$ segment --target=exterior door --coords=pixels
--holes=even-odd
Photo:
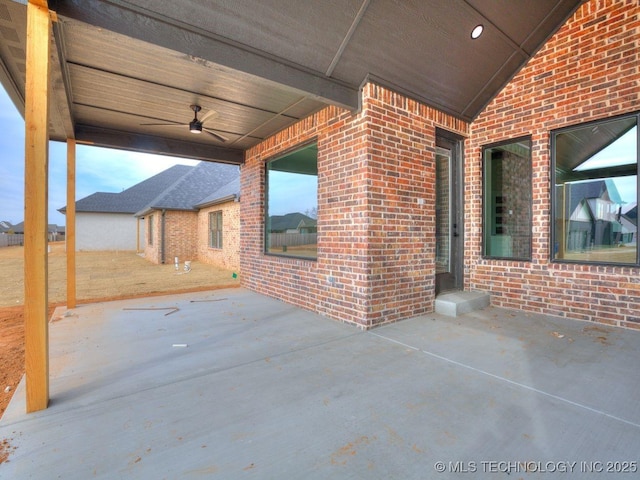
[[[436,141],[436,240],[436,294],[452,290],[461,290],[463,286],[462,266],[463,262],[463,228],[461,140],[439,132]]]

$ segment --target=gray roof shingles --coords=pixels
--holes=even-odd
[[[142,208],[150,201],[157,196],[159,192],[168,188],[179,178],[183,176],[195,167],[184,165],[175,165],[119,193],[97,192],[77,201],[76,202],[76,212],[107,213],[127,213],[132,214]],[[66,213],[66,206],[58,210],[63,213]]]
[[[212,197],[212,191],[220,190],[230,182],[239,178],[239,171],[238,166],[207,162],[201,162],[195,166],[175,165],[119,193],[98,192],[76,201],[76,212],[99,213],[121,213],[141,215],[153,209],[195,210],[197,205],[202,204],[202,199]],[[66,206],[58,210],[62,213],[66,213]]]
[[[306,225],[315,225],[316,221],[304,214],[297,212],[293,213],[289,213],[284,215],[275,215],[270,217],[270,225],[271,231],[285,231],[291,229],[296,229],[300,224],[300,222],[305,222]]]
[[[240,181],[239,176],[233,180],[199,201],[196,207],[201,208],[209,204],[212,204],[219,200],[231,197],[239,198],[240,192]]]
[[[142,215],[151,210],[167,209],[172,210],[197,210],[196,205],[198,205],[214,191],[218,190],[240,176],[238,166],[211,162],[201,162],[189,172],[180,178],[169,188],[162,192],[135,214]]]

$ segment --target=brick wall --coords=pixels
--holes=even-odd
[[[367,127],[368,155],[366,160],[368,241],[367,256],[370,294],[368,309],[369,325],[374,325],[406,318],[433,311],[435,284],[435,152],[436,126],[461,135],[467,133],[467,125],[433,109],[370,83],[363,93],[364,114],[368,121]]]
[[[233,201],[201,209],[198,214],[198,223],[197,230],[198,234],[197,245],[197,257],[199,261],[210,264],[239,273],[240,271],[240,204]],[[218,249],[209,247],[209,213],[222,210],[223,220],[223,249]]]
[[[164,259],[166,264],[172,264],[176,255],[181,263],[187,260],[195,260],[197,256],[197,249],[196,245],[197,237],[197,213],[186,211],[175,211],[167,210],[164,214]],[[152,212],[153,218],[153,244],[146,243],[144,251],[146,259],[154,263],[158,264],[162,263],[162,233],[163,215],[161,211],[157,210]],[[150,215],[146,215],[147,220]]]
[[[459,134],[467,134],[468,125],[447,115],[374,84],[369,84],[364,87],[362,112],[355,114],[329,107],[270,138],[248,151],[241,178],[241,256],[242,282],[245,287],[319,313],[366,328],[432,311],[433,307],[435,265],[434,182],[435,131],[437,126]],[[265,162],[288,149],[315,138],[318,144],[318,260],[313,261],[264,255]]]
[[[324,146],[330,126],[343,123],[349,119],[349,114],[330,107],[290,127],[247,151],[241,173],[241,247],[240,266],[242,273],[241,281],[243,286],[264,294],[275,297],[309,310],[316,310],[316,305],[325,296],[319,282],[317,270],[318,262],[287,258],[272,257],[264,255],[265,181],[265,161],[275,155],[306,141],[313,140],[317,135],[319,146],[319,170],[323,164],[326,170],[326,155]],[[319,246],[319,257],[326,255]],[[358,315],[354,315],[346,321],[350,320]]]
[[[491,291],[494,305],[640,329],[640,269],[634,268],[550,263],[550,130],[640,110],[640,6],[636,0],[593,0],[581,6],[573,16],[489,105],[471,126],[471,136],[466,146],[465,181],[468,201],[465,212],[465,289]],[[493,261],[481,258],[481,200],[482,196],[481,147],[487,144],[530,134],[532,138],[533,194],[533,257],[531,262]]]
[[[197,259],[197,218],[198,220],[197,212],[183,211],[167,211],[165,215],[165,263],[173,263],[176,255],[181,263],[187,260],[192,261]]]

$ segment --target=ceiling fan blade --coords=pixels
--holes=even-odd
[[[209,110],[209,111],[200,117],[201,124],[202,123],[204,123],[206,121],[216,117],[217,115],[217,111],[213,110]]]
[[[204,131],[214,137],[223,142],[227,142],[229,139],[220,134],[219,134],[214,131],[207,128],[203,128],[203,132]]]
[[[180,127],[184,126],[188,126],[188,125],[181,123],[176,122],[174,123],[149,123],[139,124],[142,126],[169,126],[174,127],[178,126]]]

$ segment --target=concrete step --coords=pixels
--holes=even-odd
[[[435,304],[435,312],[443,315],[455,317],[474,311],[483,309],[490,305],[490,294],[485,292],[467,291],[456,291],[454,292],[447,292],[436,297]]]

